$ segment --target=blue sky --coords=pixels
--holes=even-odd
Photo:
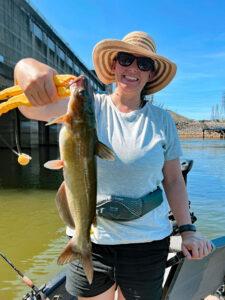
[[[188,0],[145,0],[141,1],[121,0],[69,0],[65,1],[53,0],[32,0],[31,3],[41,14],[70,47],[89,68],[93,68],[92,59],[92,50],[96,43],[103,39],[110,38],[121,39],[129,32],[139,30],[149,33],[155,40],[157,47],[157,53],[168,58],[177,64],[178,70],[175,78],[165,89],[155,94],[155,102],[177,113],[196,120],[210,119],[212,107],[222,103],[222,96],[225,91],[225,0]]]

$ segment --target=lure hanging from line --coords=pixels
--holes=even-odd
[[[23,153],[22,154],[21,148],[19,143],[18,132],[17,117],[17,113],[15,110],[15,120],[16,118],[15,127],[15,139],[16,143],[17,151],[12,148],[4,138],[0,135],[0,139],[4,142],[11,151],[18,156],[18,158],[17,160],[20,165],[24,166],[28,164],[32,158],[32,157],[27,154]]]
[[[15,151],[6,141],[0,134],[0,139],[7,145],[12,152],[18,156],[18,159],[17,160],[20,165],[24,166],[28,164],[32,158],[32,157],[27,154],[20,152]]]
[[[17,111],[14,111],[15,115],[15,139],[18,152],[17,154],[18,156],[18,163],[23,166],[27,165],[30,161],[32,158],[28,154],[22,153],[19,141],[18,126],[18,118]]]
[[[18,163],[23,166],[27,165],[30,161],[32,158],[28,155],[24,153],[20,153],[22,154],[19,154],[18,159]]]

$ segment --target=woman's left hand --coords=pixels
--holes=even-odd
[[[190,260],[193,259],[201,259],[211,253],[212,249],[212,246],[209,240],[204,237],[201,236],[195,232],[189,231],[185,232],[182,232],[181,237],[182,235],[182,243],[181,247],[184,254],[186,258]]]

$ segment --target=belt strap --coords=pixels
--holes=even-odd
[[[160,205],[163,201],[162,191],[159,186],[154,192],[149,193],[142,197],[137,199],[126,197],[121,197],[112,195],[108,197],[108,199],[100,201],[97,205],[96,210],[96,214],[99,216],[104,217],[111,220],[124,221],[128,221],[139,218],[146,214]]]

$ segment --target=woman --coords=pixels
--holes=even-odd
[[[93,60],[96,73],[100,80],[106,84],[116,82],[115,91],[110,95],[95,95],[95,107],[98,136],[99,140],[111,148],[116,158],[114,163],[98,160],[98,190],[97,201],[104,205],[105,210],[98,209],[98,225],[94,230],[92,237],[93,246],[94,276],[93,282],[90,286],[78,261],[74,261],[68,265],[66,286],[69,293],[77,296],[81,299],[114,299],[115,289],[118,285],[118,296],[119,300],[128,299],[161,299],[163,278],[168,251],[171,226],[167,216],[168,210],[168,202],[179,226],[182,238],[182,249],[185,256],[189,259],[200,259],[209,254],[211,250],[210,242],[196,233],[190,218],[188,200],[184,182],[181,172],[179,158],[182,154],[174,122],[166,111],[145,101],[144,96],[159,91],[169,84],[176,72],[176,65],[167,59],[155,53],[155,43],[149,35],[143,32],[131,32],[122,41],[116,40],[103,40],[96,45],[93,52]],[[28,118],[47,121],[51,118],[64,114],[67,106],[67,101],[59,101],[52,77],[57,72],[49,67],[32,59],[24,59],[15,66],[15,79],[22,88],[31,103],[35,107],[20,107],[21,112]],[[112,207],[103,202],[110,195],[126,200],[125,213],[121,216],[122,206],[118,200],[117,214],[107,214]],[[131,202],[135,205],[140,202],[140,198],[148,204],[138,217],[136,208],[132,211]],[[149,206],[149,197],[155,201],[155,206]],[[67,235],[73,235],[73,231],[67,227]],[[162,186],[166,195],[162,196],[161,190]]]

